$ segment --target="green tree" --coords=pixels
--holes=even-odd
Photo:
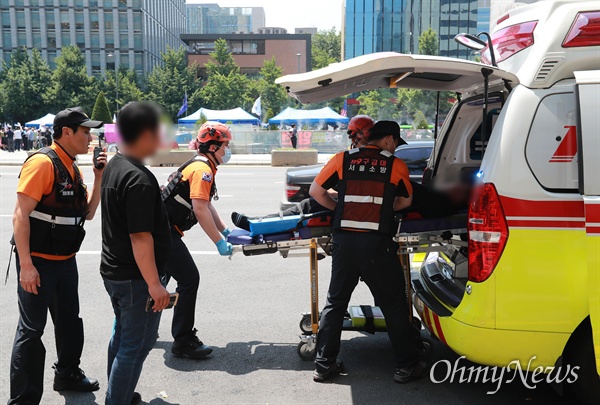
[[[368,115],[374,119],[379,120],[395,120],[400,117],[400,113],[394,101],[396,97],[396,92],[392,89],[378,89],[365,92],[358,97],[358,101],[360,102],[359,114],[363,114]]]
[[[430,55],[434,56],[438,55],[438,37],[436,31],[430,27],[420,35],[419,40],[419,54],[424,55]]]
[[[214,74],[219,74],[227,76],[233,73],[239,73],[240,70],[233,57],[226,40],[224,39],[217,39],[215,42],[215,51],[210,54],[211,59],[205,65],[208,77]]]
[[[6,120],[23,123],[47,113],[49,109],[48,97],[49,83],[51,83],[51,72],[49,66],[41,57],[40,51],[34,48],[29,56],[23,47],[14,51],[8,64],[4,64],[0,84],[0,91],[3,95],[0,104],[1,116]]]
[[[123,66],[118,69],[118,106],[121,107],[132,101],[138,101],[146,98],[141,88],[141,81],[135,71],[131,70],[126,70]],[[106,99],[109,107],[109,111],[114,113],[117,109],[117,105],[115,101],[116,93],[116,80],[117,74],[113,71],[107,73],[105,78],[102,79],[99,86],[105,94]]]
[[[74,45],[70,45],[62,48],[61,53],[55,60],[56,67],[52,74],[52,86],[50,90],[50,99],[55,111],[57,111],[74,106],[81,106],[88,114],[92,109],[94,104],[97,85],[96,79],[87,75],[85,59],[82,53],[78,47]]]
[[[333,26],[330,30],[319,30],[312,38],[312,66],[314,70],[319,69],[341,60],[341,33]]]
[[[91,118],[94,120],[101,121],[104,123],[112,123],[112,117],[103,91],[100,91],[96,99]]]
[[[428,129],[429,125],[423,112],[421,111],[417,111],[413,123],[413,128],[418,129]]]
[[[147,78],[147,98],[159,104],[164,107],[173,120],[177,119],[177,114],[181,107],[185,92],[187,91],[188,97],[188,104],[193,105],[198,98],[198,91],[201,84],[196,79],[196,68],[193,66],[188,66],[185,47],[182,47],[176,50],[169,47],[166,52],[162,53],[163,64],[155,67]],[[121,81],[118,86],[121,88]],[[132,89],[132,94],[135,93]]]
[[[275,83],[275,80],[282,75],[283,69],[276,64],[275,56],[270,60],[266,60],[263,67],[260,72],[261,78],[259,81],[258,87],[261,99],[261,108],[266,111],[271,110],[271,112],[280,112],[289,105],[289,99],[283,87]]]
[[[203,104],[209,108],[220,110],[229,109],[239,107],[243,104],[248,80],[247,76],[241,73],[239,67],[235,62],[225,40],[219,39],[215,43],[215,51],[210,54],[211,58],[205,65],[207,71],[208,79],[206,83],[199,92],[199,95],[202,100]]]

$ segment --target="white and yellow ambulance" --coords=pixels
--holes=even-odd
[[[567,386],[585,403],[600,404],[600,3],[596,1],[544,1],[512,10],[501,17],[491,37],[497,67],[491,65],[489,48],[482,51],[482,63],[439,57],[382,53],[363,56],[311,72],[277,79],[300,102],[316,102],[355,92],[389,86],[456,92],[461,95],[441,127],[424,179],[425,185],[475,177],[477,181],[468,216],[468,247],[450,244],[428,255],[420,270],[412,274],[415,308],[432,334],[459,354],[484,365],[505,366],[517,359],[523,369],[542,367],[546,373],[558,366],[579,365],[577,381]]]

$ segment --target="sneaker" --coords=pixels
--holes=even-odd
[[[428,366],[426,362],[418,362],[411,367],[403,368],[396,368],[394,375],[394,381],[403,384],[423,377],[428,374]]]
[[[323,382],[330,378],[338,375],[344,371],[344,366],[342,361],[336,361],[328,370],[324,372],[320,372],[317,370],[314,371],[313,376],[313,381],[318,382]]]
[[[136,392],[134,392],[130,403],[132,405],[137,405],[141,403],[142,402],[142,398],[140,393]]]
[[[200,359],[204,358],[212,353],[213,349],[209,346],[205,345],[202,341],[200,341],[196,335],[197,330],[195,328],[192,332],[192,336],[188,339],[184,340],[175,341],[171,349],[172,354],[176,357],[186,358],[193,359]]]
[[[96,379],[88,378],[82,370],[78,368],[77,370],[69,374],[61,375],[55,374],[53,389],[56,391],[68,391],[91,392],[99,389],[99,384]]]

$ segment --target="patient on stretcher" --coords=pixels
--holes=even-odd
[[[425,186],[419,183],[411,182],[413,189],[413,201],[411,207],[408,209],[410,218],[439,218],[449,216],[457,212],[465,211],[468,206],[470,187],[464,184],[458,184],[446,187],[444,190],[440,190]],[[280,212],[262,216],[251,217],[233,211],[231,218],[233,223],[239,228],[249,231],[251,231],[251,222],[258,221],[270,218],[281,218],[293,216],[320,213],[328,210],[311,197],[302,201],[290,208]]]

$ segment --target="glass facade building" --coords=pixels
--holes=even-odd
[[[421,33],[431,27],[437,32],[439,41],[439,55],[444,56],[463,58],[469,58],[473,55],[468,49],[460,46],[452,40],[460,32],[477,33],[477,26],[478,0],[344,0],[342,39],[343,43],[342,50],[344,59],[348,59],[373,52],[392,51],[404,53],[418,53],[418,41]]]
[[[78,46],[85,55],[88,74],[102,74],[119,66],[134,70],[141,74],[147,74],[161,59],[161,54],[167,47],[178,48],[184,45],[179,38],[186,28],[185,0],[0,0],[0,19],[2,23],[2,33],[0,37],[0,59],[8,61],[13,50],[22,47],[30,50],[36,47],[52,67],[63,46],[73,44]]]
[[[478,4],[477,21],[477,32],[490,32],[490,24],[491,0],[479,0]]]
[[[265,13],[263,7],[221,7],[217,4],[187,4],[187,34],[246,34],[254,32],[260,28],[265,27]]]

